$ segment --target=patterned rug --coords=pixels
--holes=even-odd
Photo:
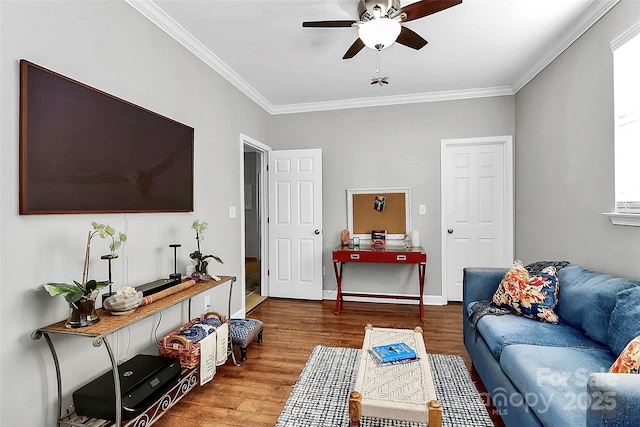
[[[245,258],[245,296],[249,295],[256,292],[259,294],[260,292],[261,270],[260,272],[260,261],[255,258]]]
[[[317,346],[313,350],[277,422],[275,427],[328,427],[349,426],[348,405],[348,397],[354,386],[357,369],[362,351],[358,349]],[[429,354],[436,394],[443,407],[443,426],[476,427],[482,426],[494,427],[485,407],[484,403],[475,386],[467,370],[461,357],[452,355]],[[364,427],[426,427],[427,424],[402,421],[363,417],[360,425]]]
[[[245,281],[245,296],[247,296],[257,292],[258,293],[260,293],[260,279],[261,281],[260,275],[247,275]]]

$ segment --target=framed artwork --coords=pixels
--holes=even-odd
[[[386,240],[402,240],[411,229],[410,206],[410,187],[397,188],[348,189],[347,190],[347,211],[348,229],[351,235],[370,242],[373,230],[386,230]]]

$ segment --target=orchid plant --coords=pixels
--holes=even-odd
[[[215,255],[203,255],[200,248],[200,241],[204,239],[203,234],[209,225],[205,221],[201,222],[197,219],[193,221],[191,228],[195,230],[196,234],[197,250],[190,254],[190,258],[195,261],[196,265],[195,264],[196,271],[202,274],[207,274],[207,267],[208,263],[207,259],[212,258],[218,262],[222,264],[224,263],[221,258]]]
[[[116,252],[127,239],[126,233],[117,233],[115,229],[108,225],[91,222],[92,229],[88,233],[85,256],[83,267],[82,282],[80,283],[74,280],[74,284],[60,283],[48,283],[41,286],[52,296],[63,295],[68,303],[76,307],[76,302],[84,298],[90,298],[95,291],[101,289],[110,284],[108,280],[106,281],[86,280],[89,270],[89,261],[91,245],[91,241],[93,237],[100,236],[101,238],[111,240],[109,245],[110,251],[108,257],[112,259],[117,258]]]

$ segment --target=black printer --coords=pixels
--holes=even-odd
[[[181,370],[179,359],[140,354],[124,362],[118,366],[121,392],[121,416],[122,420],[128,420],[141,414],[161,396],[173,387],[179,381]],[[116,417],[115,402],[115,392],[113,370],[111,370],[77,390],[72,395],[76,414],[88,417],[115,421]]]

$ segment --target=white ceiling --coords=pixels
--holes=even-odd
[[[403,24],[429,41],[428,45],[417,51],[396,43],[380,53],[380,75],[390,77],[388,86],[370,85],[370,78],[376,75],[378,53],[366,47],[352,59],[343,60],[342,56],[358,36],[356,28],[302,28],[302,21],[327,20],[358,20],[357,0],[342,1],[332,0],[233,0],[126,0],[135,8],[193,52],[272,114],[376,105],[380,105],[513,94],[518,90],[620,0],[464,0],[461,4],[429,16]]]

